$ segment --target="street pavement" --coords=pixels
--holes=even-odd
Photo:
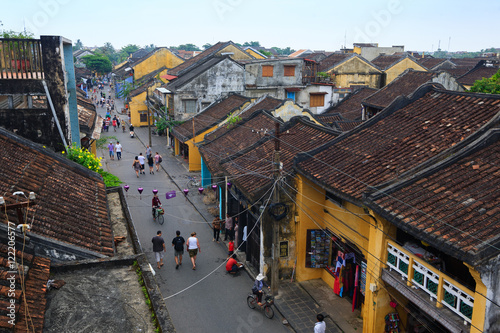
[[[164,265],[160,270],[156,269],[156,278],[175,328],[179,332],[291,332],[289,326],[283,325],[281,316],[277,310],[274,319],[267,319],[259,309],[251,310],[246,303],[246,297],[250,293],[253,282],[252,278],[244,272],[235,278],[225,273],[225,260],[227,256],[226,244],[212,242],[211,215],[206,211],[207,206],[201,201],[203,196],[191,191],[186,199],[180,191],[184,188],[190,174],[182,160],[173,156],[166,144],[166,137],[152,135],[152,147],[153,155],[157,150],[163,158],[162,169],[150,175],[146,164],[146,174],[137,178],[132,166],[134,157],[141,152],[145,155],[145,146],[148,142],[147,128],[136,128],[136,138],[130,138],[128,130],[124,132],[119,128],[115,133],[112,128],[101,136],[110,138],[103,148],[98,151],[98,156],[104,156],[103,169],[117,176],[130,187],[126,195],[127,202],[140,243],[152,266],[156,268],[151,239],[158,230],[162,231],[167,249],[164,260]],[[190,261],[186,251],[180,268],[176,270],[171,243],[177,229],[186,240],[192,232],[196,232],[202,251],[197,256],[196,270],[192,270]],[[160,199],[165,210],[165,223],[161,226],[152,220],[151,211],[152,189],[158,189]],[[110,160],[106,146],[110,140],[115,144],[119,140],[123,147],[122,160]],[[176,191],[176,197],[167,200],[164,195],[170,191]],[[115,110],[121,110],[123,103],[117,99]],[[105,116],[105,109],[98,107],[98,115]],[[126,119],[126,115],[118,114],[122,121]],[[145,190],[141,194],[137,191],[140,186]]]

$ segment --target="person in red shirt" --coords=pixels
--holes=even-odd
[[[232,240],[230,240],[228,244],[228,258],[229,258],[233,255],[234,251],[234,241]]]
[[[236,274],[239,270],[243,268],[243,264],[238,262],[237,262],[235,253],[227,260],[226,265],[226,271],[231,274]]]
[[[157,193],[154,193],[154,195],[152,199],[152,206],[153,216],[155,216],[154,214],[154,210],[161,207],[161,205],[162,205],[158,196]]]

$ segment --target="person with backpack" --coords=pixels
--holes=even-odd
[[[160,156],[158,152],[157,151],[154,157],[156,168],[157,172],[159,172],[160,162],[161,164],[162,160],[161,154]]]
[[[172,246],[174,247],[174,251],[175,251],[174,257],[176,264],[176,268],[177,270],[181,264],[182,266],[182,256],[184,252],[184,248],[185,240],[181,235],[180,237],[180,232],[178,229],[176,232],[176,236],[172,241]]]

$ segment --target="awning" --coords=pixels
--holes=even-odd
[[[293,88],[285,88],[285,91],[290,92],[296,92],[301,91],[301,88],[297,88],[291,87]]]
[[[155,89],[157,90],[161,93],[166,94],[171,93],[171,91],[165,88],[161,87]]]
[[[310,95],[325,95],[329,93],[326,92],[310,92]]]
[[[165,74],[165,75],[160,76],[160,77],[169,81],[173,80],[174,79],[178,77],[174,75]]]

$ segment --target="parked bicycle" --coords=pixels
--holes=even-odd
[[[188,179],[187,185],[186,185],[188,189],[197,188],[201,187],[201,179],[194,176],[193,177],[189,176],[187,176],[189,180]]]
[[[153,219],[154,221],[158,220],[158,223],[161,225],[163,225],[164,221],[164,210],[160,207],[155,207],[154,209],[153,207],[152,213]]]
[[[252,293],[248,295],[247,300],[247,304],[251,309],[255,309],[257,307],[264,311],[265,316],[270,319],[272,319],[274,315],[274,311],[272,307],[274,303],[274,298],[271,294],[266,294],[264,298],[264,302],[260,306],[258,303],[258,296]]]

